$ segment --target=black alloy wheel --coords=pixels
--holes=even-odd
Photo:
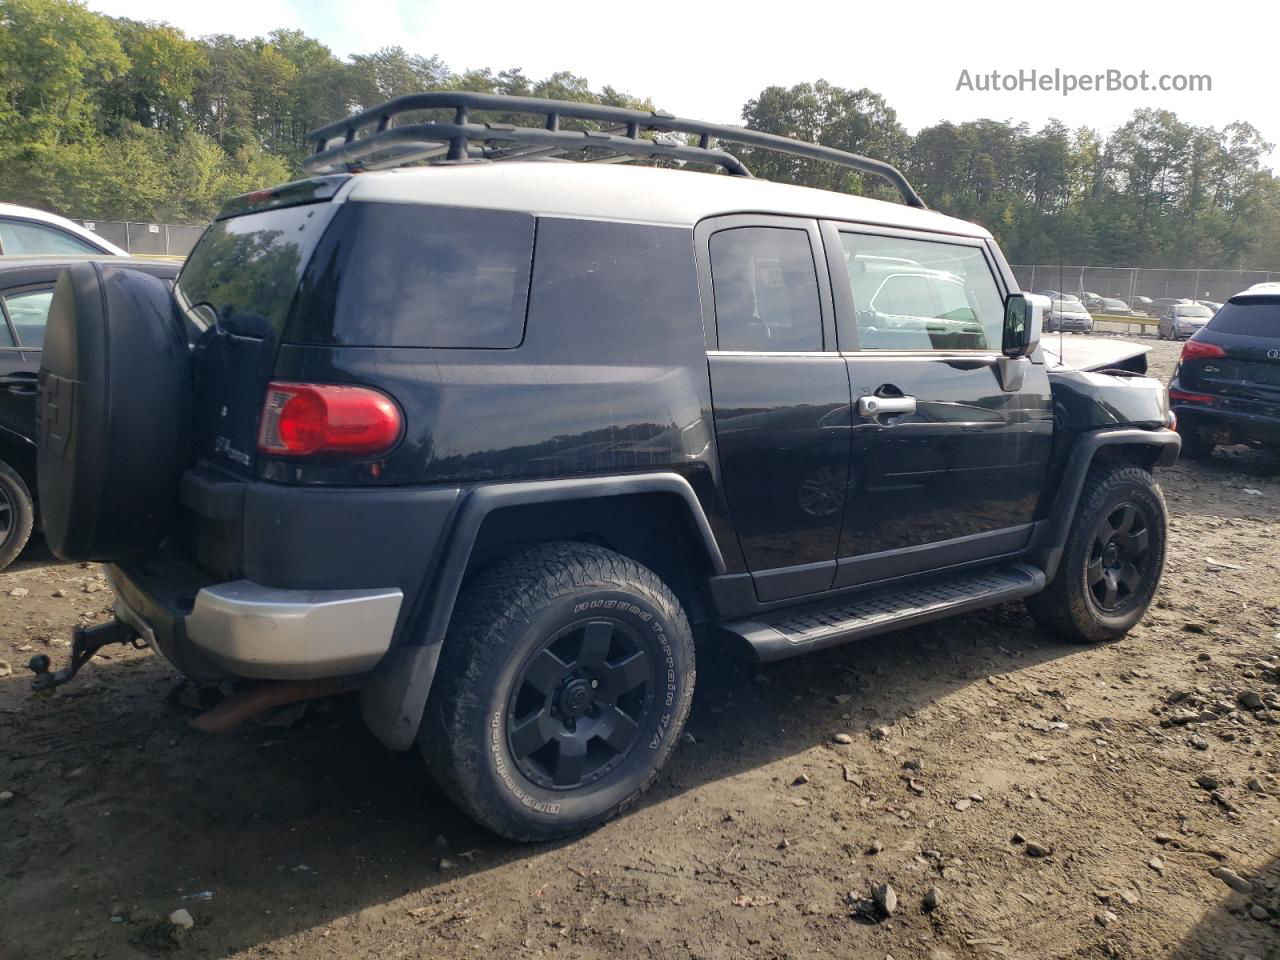
[[[1025,598],[1025,607],[1038,624],[1062,638],[1073,642],[1092,643],[1122,636],[1137,624],[1154,598],[1162,574],[1167,537],[1167,512],[1160,489],[1150,472],[1137,464],[1096,462],[1087,477],[1054,576],[1042,591]]]
[[[1146,516],[1143,507],[1132,501],[1126,501],[1116,505],[1096,524],[1086,571],[1086,581],[1092,601],[1106,615],[1122,615],[1137,602],[1151,562],[1150,518]]]
[[[549,639],[526,663],[517,675],[507,713],[508,744],[519,770],[532,782],[549,789],[572,790],[598,781],[614,770],[626,757],[639,739],[642,722],[652,705],[655,686],[655,661],[630,625],[611,619],[593,619],[568,626]]]
[[[14,523],[14,512],[12,502],[4,488],[0,486],[0,547],[6,542],[13,529]]]
[[[679,742],[697,677],[693,632],[679,599],[655,572],[629,557],[595,544],[549,541],[504,555],[470,580],[460,596],[442,650],[417,740],[436,781],[476,821],[500,835],[525,842],[570,836],[603,823],[631,804],[651,785]]]

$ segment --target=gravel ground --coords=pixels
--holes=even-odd
[[[190,731],[191,693],[159,658],[133,650],[94,661],[75,683],[47,697],[30,693],[23,664],[36,651],[64,660],[71,626],[104,619],[110,596],[97,568],[55,563],[38,543],[0,581],[0,675],[0,746],[0,958],[282,957],[411,958],[513,957],[800,958],[1280,958],[1280,710],[1258,705],[1280,687],[1280,461],[1240,447],[1160,475],[1172,516],[1170,553],[1161,592],[1147,619],[1122,641],[1084,649],[1042,635],[1016,604],[765,667],[703,659],[690,735],[639,809],[587,837],[557,845],[524,848],[497,841],[474,827],[431,786],[417,755],[385,753],[363,729],[349,697],[283,712],[232,736],[209,737]],[[1152,340],[1154,371],[1167,378],[1178,349]]]

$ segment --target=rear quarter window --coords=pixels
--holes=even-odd
[[[1209,330],[1225,334],[1280,339],[1280,296],[1268,296],[1239,301],[1229,301],[1216,313],[1207,325]]]
[[[534,243],[535,217],[524,213],[414,204],[351,202],[343,205],[312,260],[286,340],[307,344],[373,346],[500,349],[518,347],[523,339]]]

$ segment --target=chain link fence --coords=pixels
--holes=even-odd
[[[185,257],[195,245],[204,230],[204,226],[181,225],[112,221],[74,220],[78,223],[131,254],[140,255],[163,255]]]
[[[1012,266],[1020,288],[1029,292],[1052,290],[1070,294],[1091,293],[1122,300],[1131,306],[1137,297],[1144,296],[1153,299],[1175,297],[1222,302],[1256,282],[1280,281],[1280,271],[1172,269],[1041,264]],[[75,220],[80,224],[132,254],[186,256],[194,246],[204,230],[203,226],[114,221]]]
[[[1119,299],[1133,306],[1136,297],[1161,298],[1182,298],[1222,302],[1255,283],[1280,280],[1280,271],[1215,270],[1049,265],[1021,265],[1012,267],[1021,289],[1030,292],[1051,290],[1073,295],[1087,293]]]

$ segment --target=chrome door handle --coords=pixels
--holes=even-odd
[[[913,414],[916,410],[916,399],[910,396],[896,397],[881,397],[873,395],[859,397],[858,403],[858,413],[864,417],[876,417],[884,415],[905,414]]]

